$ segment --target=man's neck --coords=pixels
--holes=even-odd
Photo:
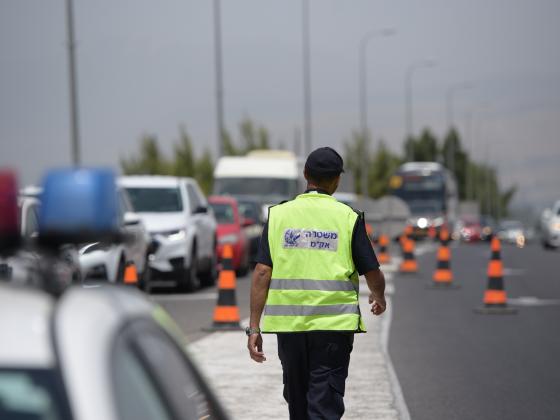
[[[306,192],[314,191],[318,191],[317,192],[329,195],[332,195],[328,190],[324,188],[311,183],[308,183],[307,185]]]

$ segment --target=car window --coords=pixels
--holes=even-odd
[[[45,369],[9,369],[0,371],[0,419],[56,420],[70,419],[70,414],[61,388],[58,384],[54,371]]]
[[[113,378],[115,400],[120,419],[125,420],[166,420],[172,418],[166,405],[155,383],[143,366],[137,355],[136,356],[122,337],[117,344],[114,351]]]
[[[135,335],[135,339],[142,353],[146,358],[146,362],[150,365],[160,381],[164,390],[178,411],[179,417],[185,420],[206,419],[210,420],[224,418],[212,395],[201,379],[198,373],[193,367],[177,344],[171,340],[167,334],[155,328],[151,328]]]
[[[137,212],[179,212],[183,210],[180,190],[176,187],[164,188],[146,188],[128,187],[126,190],[133,208]]]
[[[201,202],[193,186],[189,184],[187,184],[187,189],[189,201],[189,204],[191,213],[193,213],[200,205],[201,207]]]
[[[233,208],[230,204],[224,203],[211,203],[210,205],[214,213],[216,219],[219,224],[234,224],[235,220]]]
[[[118,192],[119,198],[119,203],[123,213],[130,212],[134,211],[132,206],[128,198],[127,193],[125,190],[119,189],[119,194]]]

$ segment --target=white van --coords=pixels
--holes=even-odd
[[[302,191],[302,170],[295,155],[289,151],[271,150],[255,150],[242,157],[236,156],[222,157],[217,163],[214,173],[214,182],[213,195],[230,195],[243,200],[252,200],[260,204],[263,212],[263,219],[266,219],[269,206],[293,198]]]

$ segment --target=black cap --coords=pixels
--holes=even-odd
[[[313,174],[322,175],[338,175],[344,171],[343,166],[343,159],[335,150],[329,147],[321,147],[310,153],[305,164],[305,169]]]

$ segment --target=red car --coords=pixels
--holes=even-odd
[[[251,225],[253,221],[245,219],[240,215],[237,201],[235,198],[227,196],[209,196],[208,201],[214,213],[218,225],[217,229],[218,243],[217,248],[218,256],[221,257],[224,245],[228,243],[233,246],[233,269],[240,275],[245,275],[249,268],[249,246],[247,238],[244,231],[244,227]]]
[[[460,222],[461,226],[460,231],[461,239],[466,242],[474,242],[482,240],[482,227],[478,219],[470,218],[465,218]]]

